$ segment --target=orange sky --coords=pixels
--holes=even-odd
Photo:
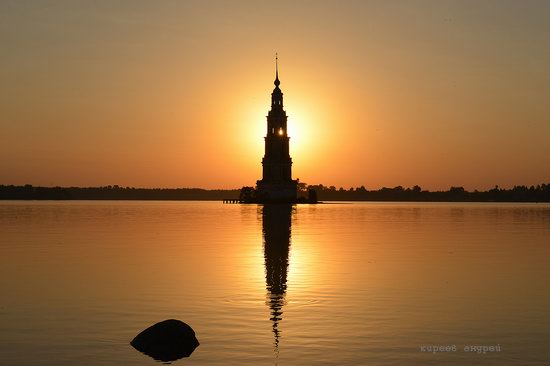
[[[364,185],[368,188],[419,185],[426,189],[447,189],[453,184],[475,189],[550,182],[550,6],[548,1],[407,1],[387,3],[383,1],[299,1],[295,2],[211,1],[29,2],[1,2],[0,7],[0,184],[24,184],[43,185],[236,188],[253,184],[260,178],[266,120],[274,78],[274,52],[280,55],[280,76],[289,122],[293,177],[308,183],[348,187]]]

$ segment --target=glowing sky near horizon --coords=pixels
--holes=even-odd
[[[260,179],[266,121],[274,77],[274,53],[279,52],[281,87],[289,120],[290,149],[293,160],[293,176],[306,183],[370,188],[419,185],[426,189],[448,189],[451,185],[478,189],[550,182],[550,2],[540,1],[230,1],[110,1],[88,2],[60,1],[3,1],[0,5],[0,184],[100,186],[239,188]]]

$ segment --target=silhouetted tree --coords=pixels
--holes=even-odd
[[[239,200],[243,202],[253,202],[256,198],[256,191],[253,187],[245,186],[241,188],[239,196]]]
[[[306,193],[307,191],[307,183],[303,182],[298,182],[297,187],[299,193]]]
[[[313,203],[317,203],[318,201],[317,194],[316,190],[312,189],[309,189],[308,194],[308,202]]]

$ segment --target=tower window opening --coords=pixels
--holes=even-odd
[[[280,134],[278,135],[283,135],[284,132],[282,128],[280,128],[278,132]]]

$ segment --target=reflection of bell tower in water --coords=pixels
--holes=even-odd
[[[272,325],[275,340],[274,341],[275,348],[277,351],[280,337],[279,323],[282,319],[282,308],[285,303],[285,297],[287,285],[287,277],[289,262],[290,241],[291,233],[291,219],[292,205],[286,204],[265,204],[263,208],[262,216],[264,247],[265,268],[267,295],[267,303],[270,308]]]

